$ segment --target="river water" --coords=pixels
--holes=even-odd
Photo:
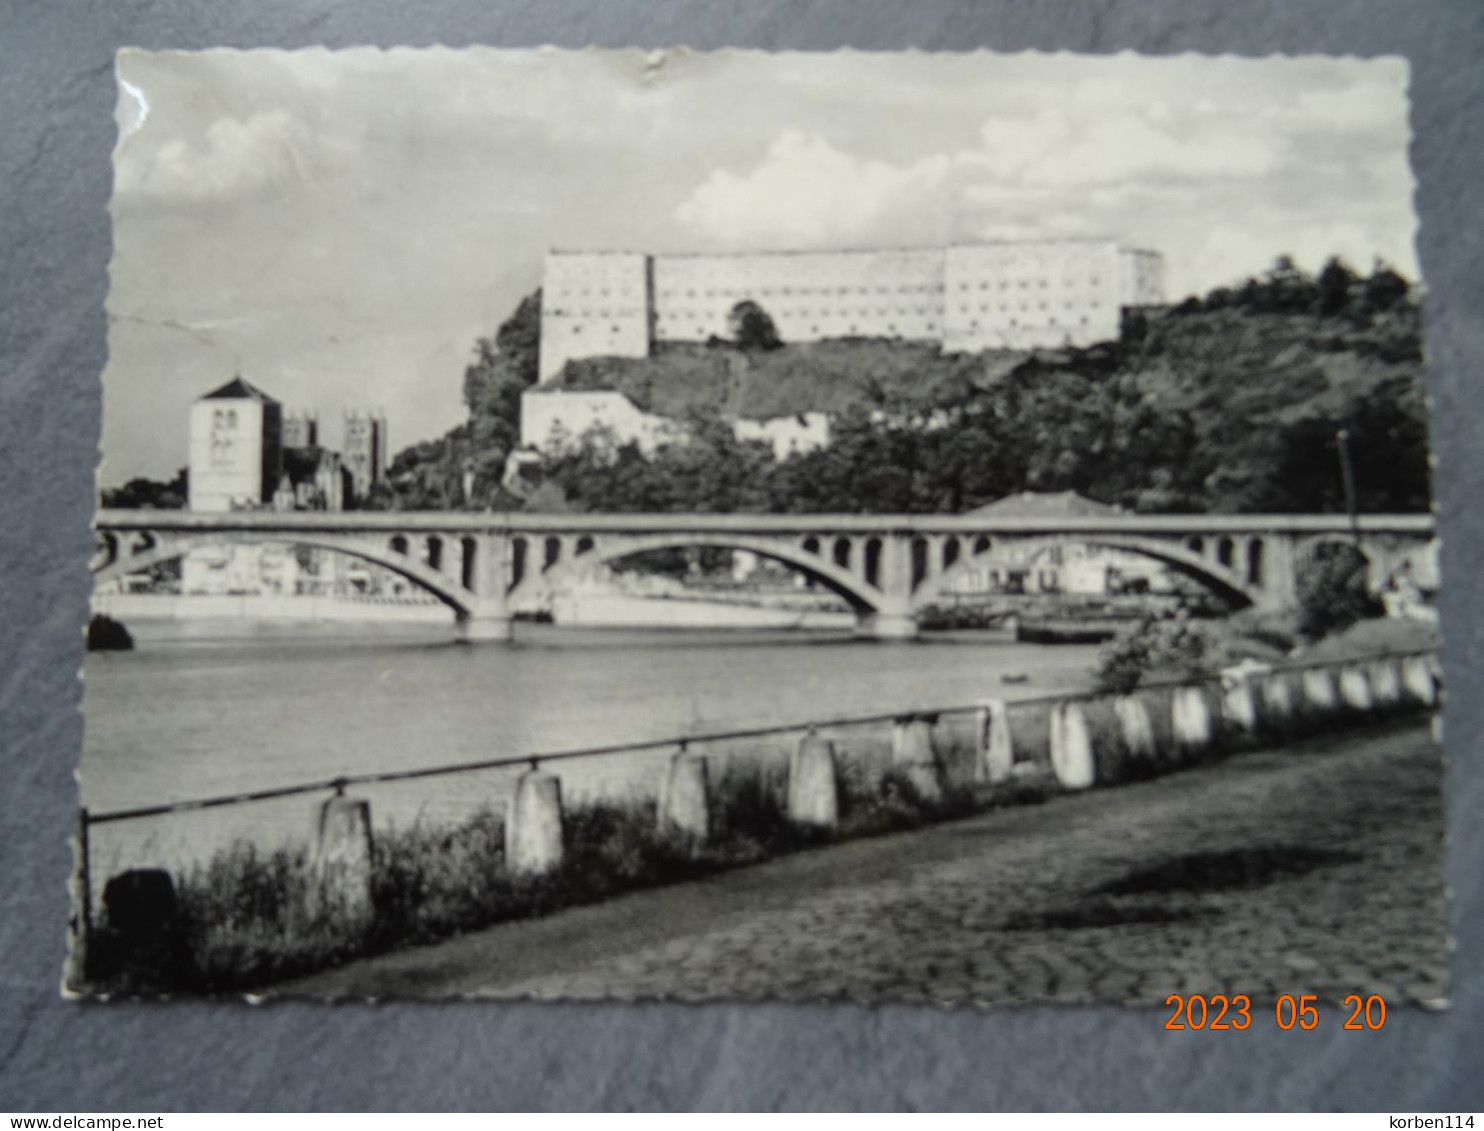
[[[391,771],[745,728],[972,703],[987,696],[1028,697],[1086,687],[1095,648],[1024,645],[975,634],[946,634],[911,643],[881,644],[829,633],[599,631],[521,624],[513,645],[457,646],[436,626],[265,626],[252,629],[193,622],[143,627],[133,652],[89,654],[85,672],[85,739],[81,778],[82,802],[96,812],[278,787],[350,774]],[[267,847],[306,843],[317,796],[300,797],[95,826],[92,836],[95,883],[126,867],[155,865],[181,869],[239,838]],[[371,799],[376,825],[456,821],[484,804],[501,804],[516,771],[501,770],[355,788]],[[558,763],[565,796],[652,792],[673,747],[652,753]],[[1013,673],[1026,679],[1005,685],[1000,677]]]

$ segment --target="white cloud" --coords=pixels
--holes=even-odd
[[[1279,253],[1316,265],[1335,252],[1364,267],[1376,253],[1411,271],[1410,179],[1405,161],[1406,98],[1393,80],[1251,95],[1241,90],[1181,99],[1140,92],[1138,83],[1091,80],[1042,90],[1038,104],[1023,90],[983,119],[971,144],[912,155],[899,146],[896,161],[866,156],[822,134],[782,131],[751,169],[717,171],[700,183],[677,211],[678,220],[705,243],[737,248],[893,245],[952,239],[1012,239],[1111,236],[1165,251],[1172,286],[1206,289],[1264,268]]]
[[[1081,103],[1068,108],[1046,108],[1031,118],[990,117],[981,128],[982,150],[966,158],[998,178],[1046,187],[1115,185],[1145,178],[1199,179],[1209,177],[1259,178],[1273,172],[1281,160],[1281,139],[1232,122],[1219,129],[1187,131],[1179,116],[1162,102],[1145,109],[1111,114]]]
[[[948,155],[937,155],[906,165],[860,158],[835,147],[820,136],[790,129],[776,136],[762,162],[752,172],[741,175],[718,169],[677,209],[677,220],[708,239],[727,245],[756,243],[790,247],[823,246],[873,238],[889,227],[899,241],[916,226],[911,214],[931,215],[931,202],[938,201],[954,162]]]
[[[138,197],[178,204],[206,202],[247,197],[303,175],[304,155],[310,147],[309,131],[300,120],[282,109],[241,118],[219,117],[206,130],[199,144],[174,137],[149,150],[147,130],[126,138],[116,157],[117,179],[116,190],[119,198]]]

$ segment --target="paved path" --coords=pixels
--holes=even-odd
[[[1265,1013],[1278,994],[1311,992],[1333,1002],[1352,992],[1383,994],[1389,1003],[1441,1000],[1446,990],[1446,909],[1443,885],[1442,762],[1425,726],[1411,722],[1230,760],[1144,783],[1065,797],[921,830],[824,848],[691,883],[653,890],[362,962],[282,987],[286,992],[350,997],[439,996],[570,998],[888,999],[958,1003],[1133,1001],[1161,1003],[1170,992],[1246,992]],[[1139,872],[1182,864],[1187,874],[1140,879]],[[1188,874],[1203,864],[1217,875],[1217,886]]]

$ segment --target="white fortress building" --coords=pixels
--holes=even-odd
[[[540,381],[551,381],[569,360],[605,356],[646,358],[656,342],[702,342],[729,336],[729,315],[737,303],[750,300],[765,309],[785,343],[849,337],[881,337],[936,342],[949,352],[1089,345],[1118,337],[1122,308],[1163,303],[1163,257],[1157,252],[1123,247],[1110,239],[1007,242],[902,250],[652,255],[629,252],[551,252],[546,257],[542,292]]]

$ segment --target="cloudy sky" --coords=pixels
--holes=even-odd
[[[461,378],[476,338],[490,333],[538,283],[546,249],[732,250],[933,245],[949,241],[1104,235],[1164,252],[1172,299],[1259,272],[1284,252],[1313,269],[1333,252],[1366,269],[1378,255],[1415,278],[1404,60],[971,54],[673,54],[358,50],[120,54],[109,363],[105,373],[104,484],[139,475],[167,478],[186,461],[186,412],[191,399],[240,373],[292,407],[318,410],[325,441],[337,446],[343,408],[384,408],[394,450],[440,433],[462,419]]]

